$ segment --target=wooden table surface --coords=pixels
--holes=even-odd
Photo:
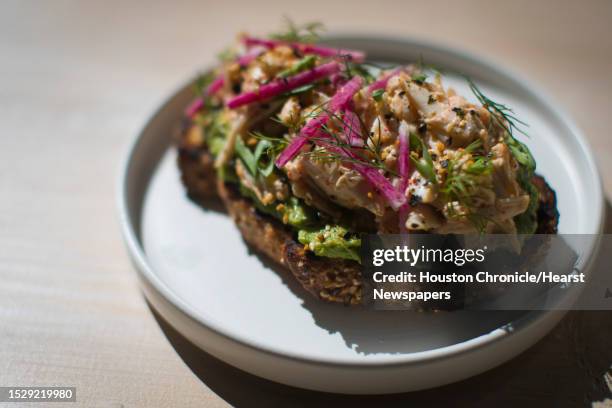
[[[612,351],[612,312],[571,312],[549,336],[513,361],[476,378],[435,390],[383,397],[350,397],[315,393],[274,384],[239,371],[197,350],[165,323],[156,318],[146,304],[121,239],[115,205],[119,163],[123,151],[153,110],[174,87],[195,73],[200,66],[212,62],[216,53],[240,30],[263,32],[279,25],[284,13],[302,21],[321,20],[333,29],[422,37],[478,53],[531,77],[574,117],[589,139],[602,171],[607,197],[612,197],[612,148],[610,126],[612,87],[612,1],[521,1],[489,3],[484,1],[352,2],[310,0],[296,4],[285,1],[152,3],[2,0],[0,11],[0,385],[76,385],[79,406],[213,406],[266,404],[271,406],[350,405],[390,403],[448,405],[496,405],[582,406],[610,398]]]

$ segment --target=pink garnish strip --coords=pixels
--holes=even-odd
[[[346,164],[361,174],[367,182],[379,192],[388,202],[393,209],[397,211],[399,209],[406,203],[406,197],[397,190],[388,179],[385,178],[383,174],[381,174],[379,170],[365,163],[360,163],[351,161]],[[327,143],[323,140],[317,140],[316,143],[337,154],[351,160],[361,160],[353,151],[331,144]]]
[[[409,156],[410,152],[409,147],[409,132],[406,122],[402,121],[400,124],[398,132],[399,145],[398,158],[398,172],[400,177],[398,191],[403,196],[405,197],[405,191],[408,185],[409,177]],[[399,208],[399,229],[401,233],[406,233],[407,229],[405,224],[410,210],[410,204],[407,202]]]
[[[295,157],[310,138],[314,137],[327,122],[330,117],[325,113],[324,113],[308,121],[301,131],[281,153],[276,160],[276,166],[281,169],[286,163]]]
[[[398,74],[402,71],[402,68],[397,68],[392,71],[389,72],[384,75],[379,79],[370,84],[367,89],[367,92],[370,93],[374,92],[375,90],[382,89],[386,88],[387,84],[390,79]]]
[[[266,48],[259,46],[248,49],[246,53],[237,58],[236,62],[238,62],[242,67],[246,66],[264,52]],[[223,86],[225,82],[225,76],[222,72],[214,79],[204,92],[204,97],[210,97],[212,95],[216,94]],[[200,110],[204,107],[204,98],[202,97],[198,97],[192,101],[185,111],[185,115],[191,118]]]
[[[327,122],[330,119],[328,113],[323,113],[307,122],[298,134],[277,158],[276,163],[277,167],[282,168],[285,164],[296,156],[309,139],[316,135]],[[333,95],[329,102],[328,107],[329,114],[334,114],[340,109],[346,108],[352,101],[352,97],[360,88],[363,80],[356,76],[349,81]]]
[[[328,110],[332,112],[336,112],[340,110],[348,107],[352,101],[353,96],[360,90],[363,83],[363,79],[359,76],[355,76],[341,87],[332,97],[329,102]]]
[[[263,46],[269,49],[282,45],[285,45],[298,50],[303,54],[313,54],[328,58],[341,57],[349,57],[352,61],[359,62],[363,62],[365,59],[365,53],[361,51],[320,46],[311,44],[292,42],[288,42],[280,40],[264,39],[249,37],[244,37],[243,42],[247,47],[258,46],[256,45]]]
[[[301,86],[309,84],[337,72],[342,68],[340,63],[333,61],[316,67],[310,70],[296,74],[287,78],[279,79],[267,84],[260,86],[258,90],[243,93],[236,96],[228,101],[227,105],[231,110],[247,104],[264,100],[292,90]]]
[[[261,46],[257,46],[255,47],[249,48],[244,54],[237,58],[237,62],[238,62],[240,66],[245,67],[251,62],[254,60],[265,51],[265,48]]]
[[[401,121],[398,132],[399,145],[398,158],[398,171],[400,178],[400,188],[404,189],[407,187],[409,174],[409,135],[408,126],[405,121]]]
[[[202,97],[198,97],[192,101],[187,107],[184,112],[186,117],[192,118],[194,117],[196,113],[202,109],[204,105],[204,101]]]
[[[185,111],[185,115],[191,118],[204,106],[204,98],[207,98],[217,93],[223,86],[225,82],[225,77],[223,73],[221,73],[211,82],[205,91],[203,97],[199,97],[195,99],[190,104]]]
[[[357,147],[362,147],[364,143],[361,133],[361,124],[359,118],[356,113],[349,109],[344,111],[343,128],[343,133],[346,137],[346,141],[349,145]]]

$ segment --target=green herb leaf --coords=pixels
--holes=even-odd
[[[270,35],[270,38],[286,41],[311,43],[319,41],[320,32],[324,30],[324,25],[319,22],[312,22],[299,25],[295,23],[289,18],[285,16],[286,31]]]
[[[411,155],[410,158],[412,164],[417,170],[420,174],[432,183],[437,184],[437,179],[433,162],[429,153],[427,147],[424,142],[420,137],[415,134],[411,132],[410,135],[410,142],[411,146],[418,144],[422,152],[422,157],[419,159],[417,159]]]
[[[236,59],[236,50],[232,48],[226,48],[217,54],[217,58],[222,62],[227,62],[232,61]]]
[[[534,159],[530,151],[525,144],[521,143],[513,137],[509,137],[507,140],[508,147],[515,158],[520,165],[526,167],[531,173],[536,169],[536,164]]]
[[[347,73],[351,76],[358,75],[364,78],[367,84],[372,83],[376,79],[372,73],[366,68],[364,64],[348,63],[347,61],[348,67]]]
[[[198,75],[193,85],[194,92],[200,97],[204,96],[204,92],[208,86],[215,78],[214,71],[209,71]]]
[[[411,79],[415,82],[419,84],[421,84],[425,82],[427,78],[427,75],[423,73],[416,73],[411,76]]]
[[[493,120],[506,130],[510,137],[514,137],[514,129],[528,137],[526,132],[522,130],[519,126],[520,125],[528,127],[528,124],[522,121],[516,117],[513,110],[509,107],[503,104],[496,102],[485,96],[482,92],[470,78],[466,78],[472,92],[483,106],[486,109],[491,113]]]
[[[239,158],[240,158],[251,174],[253,176],[255,176],[257,172],[257,162],[254,157],[253,153],[244,143],[241,137],[237,137],[235,144],[235,150]]]
[[[378,89],[374,91],[373,91],[371,95],[374,100],[379,101],[381,100],[384,93],[385,93],[385,89]]]
[[[478,175],[488,174],[492,169],[491,161],[485,157],[478,157],[475,161],[466,168],[466,172],[471,174]]]
[[[294,89],[281,95],[283,98],[298,95],[306,92],[311,90],[315,88],[315,84],[308,84]]]
[[[205,136],[205,143],[212,155],[216,157],[224,148],[226,141],[226,137],[229,130],[229,125],[224,118],[219,109],[213,109],[212,110],[204,111],[201,116],[202,120],[201,124],[203,128],[203,133]]]
[[[464,150],[466,152],[471,154],[472,153],[473,153],[482,147],[482,140],[480,139],[476,139],[467,146]]]
[[[274,166],[274,158],[271,152],[273,148],[273,144],[268,140],[260,140],[257,145],[254,153],[254,157],[256,165],[256,169],[265,177],[268,177],[272,173]],[[264,167],[260,166],[262,156],[266,153],[269,157],[268,163]]]
[[[257,145],[255,149],[254,156],[255,161],[258,163],[263,153],[267,151],[267,149],[271,148],[272,147],[272,143],[270,141],[266,140],[260,140]]]
[[[293,66],[282,71],[277,75],[280,78],[285,78],[296,74],[314,67],[317,59],[317,57],[313,55],[309,55],[296,62]]]
[[[422,160],[418,160],[411,156],[410,159],[411,163],[419,173],[429,181],[435,184],[437,180],[433,167],[429,165],[426,161]]]

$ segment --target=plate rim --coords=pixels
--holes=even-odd
[[[338,367],[382,367],[411,365],[430,362],[474,351],[511,336],[517,331],[526,329],[547,315],[559,311],[532,311],[512,322],[519,328],[511,332],[498,328],[490,332],[459,343],[433,349],[400,355],[382,356],[362,361],[355,361],[344,358],[331,359],[306,356],[296,352],[290,353],[273,349],[241,335],[227,332],[223,327],[200,316],[153,272],[136,232],[134,230],[129,208],[128,187],[131,162],[150,125],[193,80],[191,79],[175,88],[163,98],[160,105],[146,120],[137,135],[133,137],[122,159],[118,178],[116,200],[124,242],[140,276],[177,309],[197,324],[225,338],[253,350],[279,357],[301,362],[321,364]],[[480,66],[485,69],[494,71],[511,80],[522,84],[522,88],[548,109],[558,123],[567,128],[580,147],[596,186],[595,208],[591,215],[599,229],[593,234],[600,234],[603,228],[604,204],[602,182],[591,148],[583,133],[563,108],[554,104],[552,98],[526,78],[486,58],[456,47],[442,44],[416,37],[391,36],[372,33],[357,33],[343,32],[331,34],[324,39],[328,41],[366,40],[423,47]],[[599,240],[596,240],[590,257],[585,261],[587,269],[595,258]]]

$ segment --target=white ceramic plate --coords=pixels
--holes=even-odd
[[[122,176],[120,191],[120,207],[123,229],[130,253],[140,274],[146,296],[163,317],[198,346],[221,359],[244,370],[275,381],[304,388],[343,393],[384,393],[414,390],[436,386],[466,378],[502,363],[524,350],[548,332],[562,316],[563,312],[460,312],[448,314],[418,314],[384,311],[364,311],[321,303],[311,298],[285,272],[273,270],[248,250],[232,221],[225,215],[212,210],[204,211],[186,198],[176,166],[176,155],[171,146],[171,135],[180,122],[183,109],[193,96],[187,84],[170,97],[151,118],[130,149]],[[472,95],[463,79],[454,73],[462,73],[474,79],[488,96],[514,107],[518,116],[530,124],[528,144],[538,163],[538,169],[557,192],[561,216],[559,230],[563,233],[597,234],[602,223],[603,202],[599,176],[584,138],[566,115],[525,81],[495,66],[460,52],[417,41],[345,36],[328,40],[334,45],[365,50],[372,61],[411,62],[420,57],[447,72],[446,81],[464,95]],[[585,269],[596,248],[595,243],[583,259]]]

